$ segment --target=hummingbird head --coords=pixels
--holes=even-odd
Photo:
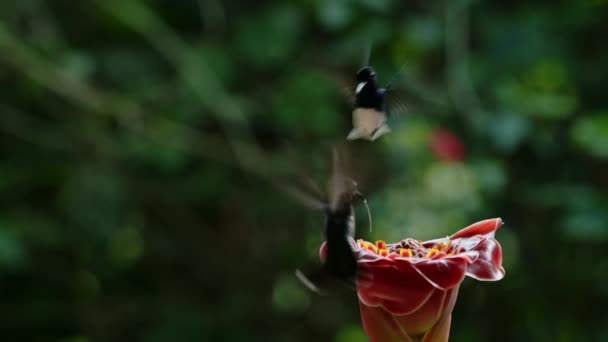
[[[357,72],[357,82],[359,83],[364,82],[375,81],[376,79],[376,74],[375,70],[371,67],[370,66],[366,66],[362,68]]]

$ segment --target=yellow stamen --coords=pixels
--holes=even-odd
[[[375,243],[378,248],[382,249],[386,249],[386,242],[382,240],[377,240],[376,243]]]
[[[373,244],[369,242],[365,242],[365,248],[369,250],[375,252],[373,253],[378,253],[378,248]]]
[[[411,249],[407,248],[405,249],[401,248],[400,250],[399,248],[399,255],[402,257],[412,257],[413,253]]]
[[[438,253],[439,255],[439,250],[435,248],[433,248],[428,251],[426,256],[427,258],[431,258],[437,255]]]
[[[380,249],[378,252],[379,255],[385,257],[389,256],[390,252],[386,249]]]
[[[442,250],[442,251],[447,252],[448,252],[451,247],[452,241],[450,240],[449,239],[445,246]]]

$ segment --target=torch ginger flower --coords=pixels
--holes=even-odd
[[[373,243],[360,240],[352,245],[360,271],[357,282],[358,294],[362,319],[365,330],[371,342],[415,341],[432,342],[448,341],[451,319],[451,314],[455,304],[459,287],[465,276],[484,281],[494,281],[502,279],[505,273],[502,263],[501,247],[494,237],[495,232],[503,223],[499,217],[475,223],[448,237],[423,242],[409,238],[393,244],[387,244],[381,240]],[[326,253],[326,244],[321,247],[321,258]]]

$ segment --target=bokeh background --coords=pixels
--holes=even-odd
[[[131,0],[25,0],[0,2],[0,340],[5,341],[364,341],[355,292],[326,297],[314,296],[292,276],[296,268],[316,263],[321,237],[322,216],[281,192],[282,185],[315,183],[323,189],[330,169],[331,146],[342,143],[351,173],[370,202],[374,231],[369,233],[365,208],[357,206],[358,237],[393,241],[408,237],[423,239],[444,236],[478,220],[500,216],[507,222],[497,236],[503,247],[506,276],[501,282],[483,283],[467,278],[462,285],[452,324],[452,341],[605,341],[608,337],[608,166],[607,39],[608,2],[599,0],[523,1],[483,1],[311,0],[307,1]],[[372,41],[370,63],[375,66],[382,84],[404,66],[395,84],[406,93],[410,113],[389,119],[394,132],[375,142],[346,143],[350,106],[341,94],[342,80],[351,82]]]

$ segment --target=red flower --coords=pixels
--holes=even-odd
[[[452,311],[456,301],[459,286],[466,275],[478,280],[493,281],[502,279],[505,273],[502,263],[501,247],[494,237],[495,232],[503,223],[500,217],[479,222],[467,227],[448,237],[424,242],[412,239],[406,239],[394,244],[387,244],[381,240],[374,244],[361,240],[353,244],[361,271],[357,283],[361,314],[364,327],[371,342],[414,341],[436,342],[448,340]],[[322,260],[326,246],[321,247]]]
[[[465,155],[465,146],[459,137],[447,130],[441,129],[434,131],[431,138],[430,147],[435,156],[441,160],[454,161],[460,161],[464,159]]]

